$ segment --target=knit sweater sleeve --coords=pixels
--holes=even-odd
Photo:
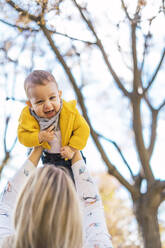
[[[31,174],[35,168],[33,164],[32,164],[30,160],[26,160],[22,167],[21,168],[15,175],[11,180],[9,180],[5,188],[0,197],[0,243],[2,242],[5,237],[13,234],[13,226],[12,222],[13,214],[13,210],[15,206],[16,201],[21,188],[25,184],[27,180],[29,175],[31,175]]]
[[[75,163],[72,167],[73,172],[77,191],[79,196],[82,207],[83,214],[83,218],[84,224],[83,222],[84,234],[84,248],[112,248],[111,236],[109,235],[106,224],[105,220],[103,207],[101,199],[96,186],[92,178],[87,169],[86,165],[85,165],[83,160],[79,160],[79,161]]]

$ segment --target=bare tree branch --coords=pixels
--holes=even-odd
[[[158,115],[160,111],[165,105],[165,99],[162,103],[157,109],[154,109],[154,108],[151,104],[148,98],[145,93],[143,100],[144,99],[145,100],[150,110],[152,115],[150,133],[150,140],[149,145],[147,151],[148,151],[149,159],[151,159],[151,158],[155,144],[156,140],[156,134],[158,118]]]
[[[153,21],[157,16],[159,12],[154,16],[152,17],[148,20],[149,22],[149,26],[148,31],[146,36],[145,34],[144,49],[143,54],[143,58],[140,71],[142,72],[144,65],[146,55],[148,47],[149,47],[148,42],[149,38],[150,40],[152,36],[151,37],[151,32],[150,31],[151,25]]]
[[[11,27],[16,28],[20,31],[25,31],[38,32],[39,30],[40,29],[36,29],[29,27],[24,27],[19,25],[13,24],[10,23],[5,21],[6,20],[0,19],[0,23],[1,22]]]
[[[98,139],[98,135],[97,134],[94,130],[92,126],[90,124],[91,134],[92,136],[98,149],[99,150],[103,160],[106,164],[108,167],[108,171],[109,173],[117,178],[121,184],[125,186],[130,193],[131,193],[132,197],[138,198],[139,196],[139,191],[133,186],[128,183],[118,171],[116,168],[110,161],[106,155]]]
[[[7,148],[6,139],[8,126],[10,118],[10,116],[8,116],[6,117],[5,126],[4,137],[3,141],[4,139],[4,149],[6,155],[7,152]]]
[[[154,109],[154,108],[149,99],[146,93],[143,97],[143,98],[147,104],[149,108],[151,111],[151,113]]]
[[[149,160],[148,152],[144,144],[144,141],[142,129],[141,111],[140,104],[140,99],[136,98],[138,99],[132,100],[132,105],[133,109],[132,114],[133,112],[133,128],[135,136],[136,145],[138,150],[139,157],[142,165],[145,177],[147,180],[149,184],[153,182],[154,178],[152,171],[150,167]]]
[[[131,24],[131,44],[132,48],[133,66],[133,91],[131,99],[133,110],[133,127],[135,135],[135,138],[136,144],[143,169],[146,178],[149,183],[149,184],[153,182],[154,178],[152,171],[149,164],[149,159],[148,152],[145,146],[144,142],[143,131],[142,133],[143,128],[142,127],[141,112],[140,108],[142,95],[140,94],[139,93],[139,89],[142,85],[141,78],[141,73],[138,68],[137,46],[136,41],[137,43],[136,33],[137,25],[138,19],[137,21],[138,9],[133,20]]]
[[[140,85],[140,73],[138,68],[137,57],[137,49],[136,45],[137,47],[136,40],[136,27],[137,27],[135,22],[132,22],[131,29],[131,43],[132,49],[133,65],[133,72],[134,76],[133,85],[133,90],[135,94],[138,93],[138,89]]]
[[[11,147],[9,151],[11,153],[15,146],[17,141],[17,135],[16,138],[15,138]]]
[[[147,150],[148,150],[149,158],[150,159],[152,155],[154,147],[156,140],[156,136],[157,124],[158,118],[157,120],[158,115],[158,111],[156,110],[152,110],[152,115],[151,128],[150,141],[149,146]]]
[[[18,12],[22,14],[20,15],[24,15],[30,17],[28,18],[38,23],[39,24],[41,20],[41,16],[40,15],[38,16],[32,15],[30,14],[25,10],[21,8],[17,5],[11,0],[6,0],[6,2]]]
[[[145,94],[149,89],[153,83],[160,69],[164,59],[165,55],[165,49],[164,49],[161,57],[157,67],[151,79],[147,84],[148,85],[144,90],[143,94]]]
[[[78,41],[85,43],[88,45],[96,45],[96,43],[89,41],[84,40],[76,38],[60,32],[58,32],[52,29],[48,29],[49,31],[50,32],[54,34],[56,34],[67,38],[71,40]],[[39,32],[40,30],[41,29],[36,29],[29,27],[25,27],[18,25],[9,23],[1,19],[0,18],[0,22],[1,22],[11,27],[16,28],[20,31],[26,31],[35,32]]]
[[[10,116],[7,116],[5,125],[4,138],[3,137],[4,148],[5,156],[0,166],[0,177],[1,179],[2,172],[7,163],[10,158],[11,153],[15,146],[17,140],[17,136],[15,139],[13,143],[10,148],[11,149],[7,149],[6,138],[7,140],[7,131],[10,119]]]
[[[9,155],[12,151],[16,143],[17,139],[17,136],[13,142],[13,144],[12,144],[10,149],[7,149],[6,138],[7,140],[7,131],[10,119],[10,117],[9,115],[6,119],[5,129],[4,134],[4,148],[5,154],[9,153]]]
[[[163,104],[160,104],[159,108],[158,106],[158,111],[160,111],[165,105],[165,99],[162,103]]]
[[[62,32],[56,32],[58,31],[48,29],[49,31],[49,32],[62,36],[67,38],[71,40],[78,41],[85,43],[88,45],[98,45],[94,42],[88,41],[73,37],[66,34],[60,33]]]
[[[6,50],[2,47],[1,49],[0,47],[0,50],[4,51],[5,57],[7,60],[8,61],[13,62],[11,63],[17,64],[18,62],[18,60],[14,60],[10,58],[7,54]]]
[[[41,2],[42,8],[42,15],[43,17],[46,10],[48,4],[48,0],[45,0]]]
[[[25,104],[26,102],[26,100],[20,99],[18,99],[14,97],[6,97],[6,101],[11,100],[20,102]]]
[[[147,101],[148,105],[150,108],[152,114],[151,127],[150,141],[148,149],[149,159],[151,159],[151,158],[155,144],[156,140],[156,135],[157,125],[158,119],[158,115],[160,111],[165,105],[165,99],[160,106],[156,109],[154,109],[151,105],[149,101]]]
[[[136,145],[139,152],[139,155],[144,172],[145,176],[149,183],[151,183],[154,179],[152,171],[149,165],[149,157],[144,143],[144,139],[142,130],[143,130],[142,126],[141,113],[140,107],[141,103],[141,96],[138,91],[139,87],[141,87],[141,74],[138,68],[137,48],[136,39],[136,33],[137,23],[136,21],[132,21],[131,28],[131,44],[132,48],[133,64],[133,71],[134,75],[133,84],[133,91],[131,100],[133,109],[133,129],[134,129]]]
[[[129,14],[126,6],[123,0],[121,0],[122,6],[127,17],[130,22],[132,22],[132,19]]]
[[[98,37],[92,24],[91,21],[86,18],[83,12],[83,10],[78,4],[76,1],[77,0],[72,0],[75,5],[78,9],[79,11],[81,16],[88,26],[89,30],[91,30],[91,31],[96,39],[96,43],[98,47],[99,47],[104,59],[107,66],[112,75],[114,80],[119,88],[120,88],[124,95],[128,97],[129,98],[130,98],[130,94],[125,88],[121,82],[119,78],[116,73],[112,67],[112,66],[109,61],[106,53],[103,46],[101,41]]]
[[[102,135],[96,132],[96,133],[98,136],[98,137],[102,138],[107,141],[113,144],[119,153],[124,163],[127,167],[131,175],[133,180],[134,180],[135,177],[134,176],[130,166],[126,160],[121,150],[117,144],[116,143],[116,142],[110,139],[109,139]]]
[[[8,161],[10,157],[10,153],[8,152],[6,152],[5,155],[5,157],[2,162],[0,166],[0,177],[1,179],[2,172]]]

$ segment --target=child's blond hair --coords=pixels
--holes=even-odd
[[[34,70],[34,71],[30,73],[27,77],[24,82],[24,88],[27,95],[28,97],[28,90],[29,88],[34,86],[37,85],[45,85],[47,83],[54,82],[56,85],[58,90],[58,85],[54,77],[50,72],[42,70]]]

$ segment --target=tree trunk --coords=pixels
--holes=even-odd
[[[147,195],[143,194],[137,201],[134,201],[135,213],[139,224],[143,239],[144,243],[144,248],[159,248],[163,247],[161,245],[160,237],[158,220],[157,215],[157,209],[153,208],[151,204],[149,204],[150,200],[149,200]]]

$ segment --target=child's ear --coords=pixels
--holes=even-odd
[[[59,94],[60,99],[62,95],[62,91],[60,89],[58,92]]]
[[[32,105],[30,101],[26,101],[26,103],[31,109]]]

